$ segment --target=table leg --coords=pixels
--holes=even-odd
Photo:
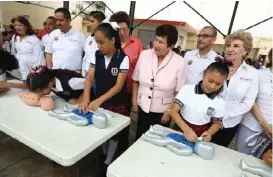
[[[77,177],[79,177],[83,176],[83,171],[82,173],[83,168],[82,167],[83,163],[83,159],[81,160],[77,163],[75,165],[75,174],[76,172],[75,176]]]

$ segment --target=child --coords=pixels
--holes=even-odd
[[[85,50],[85,55],[83,59],[82,68],[82,74],[85,78],[87,75],[89,70],[91,59],[95,57],[95,53],[98,49],[97,44],[94,37],[94,32],[96,28],[100,25],[105,18],[105,16],[102,12],[98,11],[92,11],[90,14],[90,26],[92,33],[87,37],[84,50]]]
[[[203,73],[203,80],[196,85],[187,85],[182,88],[177,95],[173,105],[170,112],[173,119],[178,126],[182,131],[187,140],[193,142],[197,141],[198,137],[202,137],[206,141],[210,141],[212,136],[218,131],[221,127],[219,123],[212,123],[209,128],[209,123],[213,120],[221,120],[224,115],[224,100],[217,95],[222,91],[222,87],[229,74],[229,70],[227,65],[220,62],[215,62],[210,64],[207,68]]]
[[[69,102],[71,104],[78,104],[80,103],[82,99],[82,95],[84,87],[84,83],[85,79],[78,73],[74,71],[57,69],[50,70],[48,69],[44,66],[40,66],[31,71],[31,72],[28,76],[27,80],[26,82],[30,91],[37,91],[44,95],[49,94],[51,90],[52,91],[58,96]]]
[[[29,73],[25,82],[26,83],[13,83],[7,82],[3,84],[3,85],[7,86],[4,88],[18,88],[18,84],[25,85],[27,89],[28,88],[30,92],[34,92],[41,95],[46,95],[50,93],[52,91],[58,96],[67,101],[71,104],[79,104],[82,100],[82,94],[83,92],[85,79],[78,73],[74,71],[57,69],[51,70],[48,69],[44,66],[38,66],[38,67],[31,69],[30,73]],[[0,87],[1,89],[1,85],[0,83]]]
[[[15,69],[18,69],[18,62],[16,58],[14,56],[7,52],[2,49],[0,49],[0,93],[1,93],[7,90],[8,87],[6,87],[6,73],[7,71],[11,71]]]
[[[84,92],[83,101],[80,105],[80,109],[84,112],[91,110],[96,111],[100,107],[128,116],[129,114],[128,110],[126,109],[127,105],[127,101],[126,97],[127,93],[126,88],[126,80],[127,74],[129,67],[129,58],[122,51],[120,47],[120,42],[117,30],[112,27],[109,23],[104,23],[99,25],[95,32],[95,38],[98,44],[99,51],[96,52],[95,58],[91,62],[89,71],[86,79]],[[90,92],[92,84],[95,78],[96,84],[97,99],[96,99],[90,103],[90,99],[92,96]]]
[[[9,39],[9,35],[7,31],[3,31],[5,32],[2,32],[3,40],[3,49],[8,52],[10,53],[11,51],[11,44]]]
[[[96,52],[96,57],[92,62],[86,79],[83,100],[79,107],[85,113],[90,110],[96,111],[100,107],[129,117],[129,114],[126,83],[127,75],[129,68],[129,58],[122,51],[117,29],[118,25],[114,22],[109,23],[103,23],[96,28],[95,33],[95,38],[98,45],[99,51]],[[105,163],[108,166],[111,162],[115,152],[118,144],[118,140],[109,140],[109,147],[103,146],[105,147],[104,151],[107,156]],[[93,95],[91,95],[91,86],[95,78],[96,84],[96,99],[90,103],[90,100]],[[128,139],[128,135],[126,138],[126,133],[122,133],[112,139]],[[124,138],[119,137],[124,135]]]

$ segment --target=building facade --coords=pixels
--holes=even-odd
[[[178,31],[178,40],[175,46],[176,47],[180,46],[182,51],[183,50],[190,49],[194,49],[196,45],[194,44],[196,43],[194,39],[197,31],[187,23],[186,22],[172,21],[162,20],[158,20],[150,19],[138,26],[137,27],[138,24],[145,20],[146,19],[134,19],[134,26],[136,26],[137,26],[134,30],[133,31],[133,35],[137,37],[142,41],[144,49],[145,48],[150,44],[151,40],[152,42],[155,38],[156,28],[157,27],[163,24],[170,24],[176,26],[176,27]]]
[[[43,23],[48,16],[54,16],[54,12],[56,8],[63,7],[63,1],[16,1],[18,2],[12,1],[1,1],[2,9],[2,18],[1,23],[6,27],[11,24],[11,19],[19,15],[22,15],[29,19],[30,23],[32,24],[35,29],[43,29]],[[88,20],[88,15],[91,11],[96,10],[105,11],[105,8],[99,1],[94,3],[88,8],[84,10],[88,5],[94,1],[69,1],[69,9],[72,15],[72,20],[71,23],[73,27],[87,35],[88,33],[88,23],[85,22]],[[74,19],[73,18],[76,14],[83,10],[83,13]]]

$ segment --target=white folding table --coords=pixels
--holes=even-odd
[[[179,156],[173,153],[164,147],[159,147],[139,139],[139,140],[135,143],[124,153],[109,166],[107,172],[107,177],[241,177],[242,173],[250,177],[255,177],[257,176],[247,172],[241,171],[239,167],[240,160],[243,159],[248,163],[252,165],[262,166],[260,167],[267,166],[264,162],[254,157],[239,153],[233,150],[216,145],[215,146],[215,157],[211,160],[204,160],[194,154],[190,156]]]
[[[81,127],[76,126],[69,123],[47,115],[47,112],[38,107],[27,106],[15,93],[20,90],[16,89],[12,89],[4,94],[0,95],[0,130],[10,136],[50,159],[58,163],[63,166],[70,166],[74,164],[110,138],[119,132],[130,124],[130,118],[119,114],[111,113],[115,116],[110,119],[108,127],[104,129],[98,129],[92,125]],[[56,102],[57,109],[62,109],[66,103],[59,98]]]

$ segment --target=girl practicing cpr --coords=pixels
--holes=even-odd
[[[82,103],[79,105],[79,109],[85,113],[90,110],[95,111],[100,107],[126,116],[129,116],[128,100],[126,84],[127,75],[129,68],[129,58],[125,55],[121,49],[121,45],[117,29],[118,26],[116,22],[109,23],[103,23],[96,28],[95,33],[95,39],[100,50],[96,51],[95,58],[91,61],[90,68],[87,75],[85,85],[83,99]],[[104,161],[105,166],[109,165],[111,162],[115,152],[118,145],[122,146],[124,142],[128,139],[128,135],[124,130],[114,137],[108,142],[103,145],[104,153],[107,156],[105,162]],[[96,83],[96,98],[94,101],[90,102],[92,96],[91,93],[91,87],[94,79]],[[122,151],[122,147],[118,148]]]
[[[120,41],[117,30],[108,23],[103,23],[96,28],[95,34],[95,38],[98,45],[99,50],[96,52],[95,57],[91,62],[89,71],[86,79],[84,91],[83,100],[79,107],[85,114],[88,110],[96,111],[99,107],[103,107],[105,109],[128,116],[129,112],[127,106],[128,106],[126,86],[126,79],[129,68],[129,58],[122,51],[120,45]],[[96,97],[98,98],[91,102],[90,103],[91,93],[91,88],[94,78],[96,81]]]
[[[211,136],[215,134],[222,126],[218,123],[212,123],[209,128],[209,123],[213,120],[222,120],[224,113],[224,100],[217,95],[222,91],[222,87],[229,74],[229,70],[227,64],[223,64],[220,62],[214,62],[207,67],[203,74],[203,80],[196,85],[187,85],[182,88],[177,95],[171,109],[171,116],[179,128],[179,130],[183,132],[187,140],[193,142],[197,141],[198,137],[202,137],[203,140],[207,141],[211,141]]]
[[[19,96],[28,104],[28,100],[32,100],[33,96],[40,98],[45,95],[47,95],[52,91],[58,96],[67,101],[71,104],[78,104],[81,102],[85,79],[78,73],[74,71],[56,69],[50,70],[44,66],[39,66],[35,68],[32,68],[30,72],[27,77],[25,85],[26,85],[30,92],[21,92]]]

